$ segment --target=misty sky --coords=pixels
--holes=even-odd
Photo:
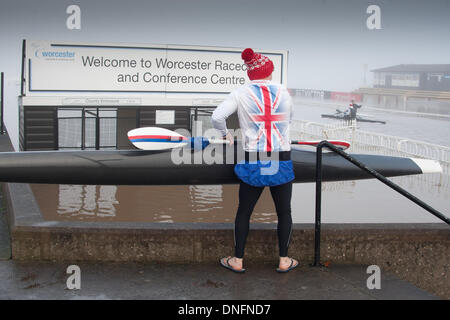
[[[161,1],[149,0],[0,0],[0,70],[5,72],[8,105],[17,105],[18,86],[16,81],[20,79],[21,39],[102,42],[124,42],[158,44],[185,44],[233,47],[252,47],[270,50],[289,50],[288,87],[349,91],[364,86],[364,64],[368,65],[368,70],[403,63],[450,63],[450,0],[419,1],[415,0],[341,0],[281,0],[277,1],[259,0],[165,0]],[[74,3],[81,7],[81,30],[67,30],[66,25],[66,7]],[[368,30],[366,26],[367,8],[371,3],[381,7],[381,30]],[[17,109],[5,111],[7,121],[17,121]],[[367,72],[367,86],[372,86],[372,76]]]
[[[363,65],[367,63],[369,69],[404,63],[449,63],[450,0],[432,1],[394,0],[389,1],[321,0],[300,1],[232,0],[225,1],[209,0],[166,0],[162,1],[136,0],[119,1],[115,0],[37,0],[0,0],[0,38],[2,46],[0,70],[9,70],[11,65],[19,63],[21,39],[111,42],[132,42],[166,44],[189,44],[234,47],[254,47],[266,49],[289,49],[288,87],[339,90],[353,90],[363,85]],[[67,30],[65,23],[67,16],[64,9],[71,4],[79,4],[82,12],[82,30]],[[382,30],[368,30],[366,26],[368,4],[378,4],[381,9]]]

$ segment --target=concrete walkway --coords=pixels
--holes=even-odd
[[[66,283],[69,275],[65,272],[70,263],[32,262],[10,261],[0,261],[0,299],[171,299],[175,300],[182,299],[204,300],[215,299],[273,299],[277,300],[300,299],[437,299],[434,296],[381,270],[381,289],[368,290],[366,286],[367,275],[365,266],[345,265],[333,265],[328,268],[314,268],[304,265],[287,274],[276,274],[274,265],[264,265],[248,264],[246,274],[236,274],[224,269],[217,264],[211,265],[168,265],[128,263],[77,263],[81,270],[81,290],[67,290]]]

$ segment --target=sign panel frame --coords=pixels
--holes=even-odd
[[[97,43],[81,43],[28,40],[24,42],[24,68],[23,72],[24,90],[23,95],[30,96],[55,95],[81,95],[123,93],[134,95],[151,94],[162,94],[215,95],[222,96],[248,81],[243,62],[240,56],[243,48],[233,48],[198,46]],[[271,51],[254,49],[267,56],[275,63],[274,80],[286,85],[288,50]]]

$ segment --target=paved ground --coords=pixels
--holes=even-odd
[[[273,265],[247,265],[247,274],[235,274],[217,265],[170,265],[123,263],[78,263],[81,270],[81,290],[68,290],[65,283],[70,275],[65,272],[69,263],[33,262],[18,262],[10,260],[0,262],[0,299],[176,299],[192,299],[196,300],[219,299],[380,299],[434,299],[437,298],[385,272],[381,271],[381,289],[368,290],[366,286],[367,275],[365,266],[351,266],[337,265],[326,268],[314,268],[304,265],[287,274],[277,274]]]

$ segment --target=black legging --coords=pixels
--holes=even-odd
[[[238,258],[243,258],[246,241],[249,230],[249,223],[252,212],[264,188],[265,187],[255,187],[242,182],[241,181],[239,192],[239,205],[235,221],[235,256]],[[271,194],[274,202],[278,218],[277,235],[278,233],[279,255],[281,257],[286,257],[288,253],[288,248],[291,235],[292,227],[291,206],[290,206],[292,191],[292,182],[288,182],[288,183],[277,186],[270,187]]]

